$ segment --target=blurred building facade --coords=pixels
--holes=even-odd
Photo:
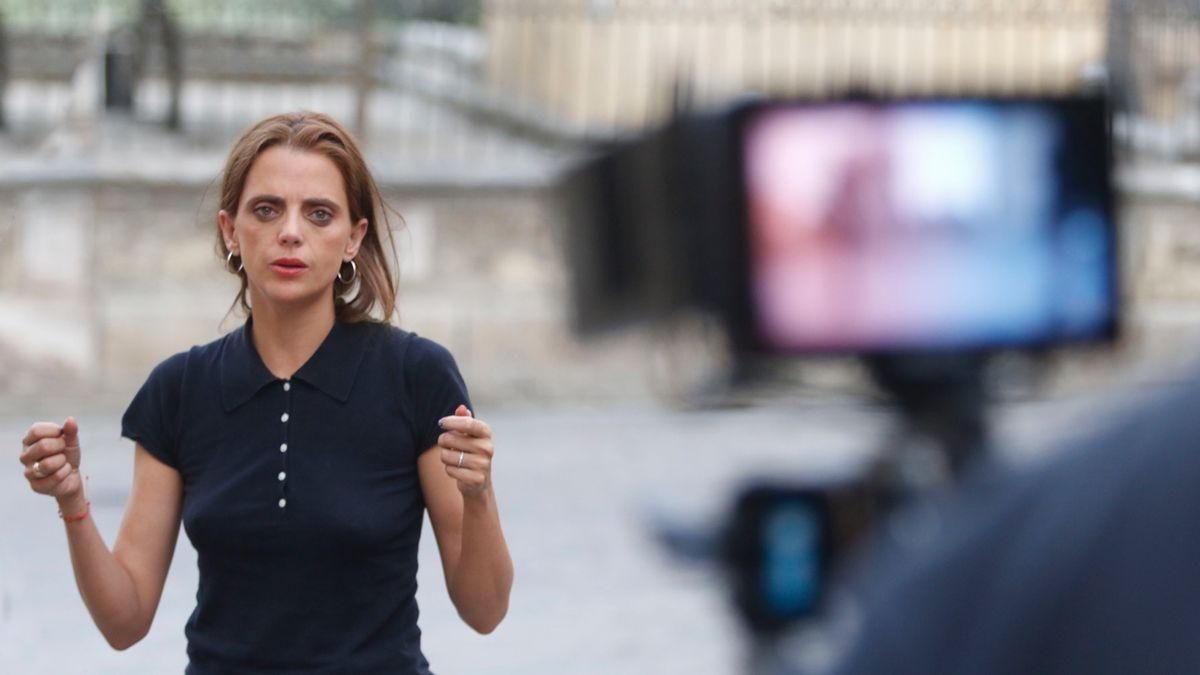
[[[1013,1],[975,0],[936,2],[922,0],[562,0],[543,2],[492,0],[485,14],[489,81],[544,106],[572,126],[634,128],[662,119],[677,103],[704,104],[724,101],[746,92],[800,96],[834,95],[852,90],[901,95],[1067,92],[1077,88],[1082,72],[1104,59],[1108,0]]]
[[[339,0],[0,0],[0,371],[0,401],[54,400],[45,381],[68,383],[88,397],[123,399],[161,357],[218,336],[236,285],[214,256],[215,181],[228,146],[241,128],[266,115],[301,108],[328,112],[355,129],[382,186],[400,212],[401,323],[448,344],[482,400],[558,401],[649,396],[688,362],[666,359],[646,332],[584,346],[569,334],[554,177],[586,144],[655,124],[674,110],[720,102],[746,92],[819,97],[853,90],[895,94],[1064,94],[1109,81],[1116,111],[1130,359],[1165,353],[1200,330],[1200,63],[1200,8],[1189,2],[1094,0],[801,0],[499,0],[472,1]]]

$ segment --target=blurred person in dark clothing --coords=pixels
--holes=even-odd
[[[1104,429],[1031,468],[976,476],[935,508],[904,513],[881,531],[920,531],[919,522],[937,523],[920,546],[881,534],[867,580],[864,625],[836,672],[849,674],[948,673],[997,674],[1060,673],[1200,673],[1200,414],[1200,375],[1189,380],[1157,393],[1153,401],[1099,426]]]

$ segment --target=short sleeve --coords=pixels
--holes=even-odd
[[[187,354],[180,352],[157,365],[134,397],[123,415],[121,435],[140,444],[152,455],[169,466],[178,469],[175,425],[178,414],[183,375]]]
[[[465,404],[474,413],[463,378],[452,355],[438,343],[414,334],[406,352],[405,368],[408,392],[415,418],[418,452],[422,452],[436,444],[438,437],[442,432],[437,422],[442,418],[453,414],[458,405]]]

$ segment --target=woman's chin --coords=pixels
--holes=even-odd
[[[260,300],[272,305],[287,306],[306,306],[318,303],[324,300],[332,304],[333,300],[332,290],[328,288],[314,291],[310,288],[303,288],[298,285],[273,284],[256,294]]]

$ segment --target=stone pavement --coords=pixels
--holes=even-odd
[[[476,636],[457,618],[444,590],[433,538],[427,527],[422,543],[419,599],[425,651],[437,673],[605,674],[622,673],[740,673],[744,645],[714,573],[703,569],[682,568],[659,552],[647,534],[646,514],[660,508],[700,523],[720,512],[738,483],[751,476],[778,478],[844,470],[865,459],[889,426],[883,410],[850,401],[820,401],[723,411],[689,412],[655,408],[627,408],[479,411],[494,427],[498,444],[495,480],[504,525],[517,570],[509,616],[492,636]],[[193,551],[183,534],[150,636],[126,652],[110,650],[91,622],[75,588],[62,529],[52,502],[27,490],[16,459],[20,439],[32,418],[0,420],[0,446],[10,450],[0,470],[0,673],[156,675],[181,672],[186,662],[183,626],[191,610],[197,581]],[[88,414],[81,417],[84,459],[96,521],[110,546],[115,536],[131,475],[131,443],[119,438],[118,414]],[[1000,442],[1029,450],[1096,413],[1096,395],[1081,395],[1068,399],[1010,405],[1000,413]],[[68,411],[45,411],[41,417],[62,418]]]

